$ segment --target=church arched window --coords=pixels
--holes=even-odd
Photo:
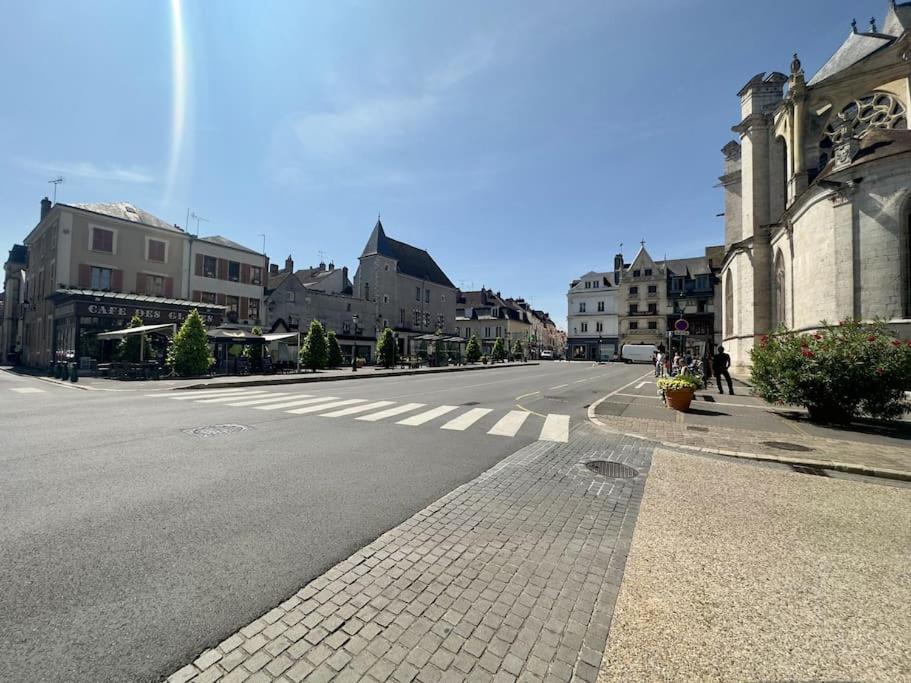
[[[786,278],[784,258],[780,249],[776,253],[774,264],[774,327],[781,325],[787,326],[787,301]]]
[[[730,270],[726,274],[724,286],[724,336],[729,337],[733,336],[734,306],[733,279]]]
[[[908,129],[907,111],[903,103],[893,95],[883,92],[872,92],[848,103],[832,119],[826,128],[820,147],[819,169],[821,170],[832,157],[833,147],[842,143],[847,138],[861,135],[870,129]]]

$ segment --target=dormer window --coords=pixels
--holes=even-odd
[[[641,271],[637,269],[638,270],[633,270],[633,274],[632,272],[633,277],[640,277]]]

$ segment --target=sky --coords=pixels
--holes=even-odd
[[[290,254],[299,268],[330,260],[353,271],[378,214],[389,236],[428,250],[455,284],[466,289],[489,287],[507,296],[523,297],[565,326],[568,283],[590,270],[609,270],[620,246],[629,261],[643,240],[654,258],[701,256],[705,245],[723,243],[720,148],[736,136],[729,129],[739,121],[738,90],[757,72],[787,71],[796,50],[809,78],[845,40],[855,16],[864,31],[873,15],[881,26],[889,0],[635,0],[497,0],[188,1],[184,0],[32,0],[4,3],[0,44],[0,253],[21,241],[38,220],[40,199],[54,190],[47,180],[63,176],[56,199],[65,203],[128,201],[172,223],[186,226],[188,210],[198,216],[200,234],[219,234],[261,251],[281,265]]]

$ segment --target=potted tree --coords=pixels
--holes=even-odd
[[[661,378],[657,382],[659,394],[663,395],[667,407],[683,412],[688,411],[696,390],[704,387],[701,378],[683,371],[682,373],[674,377]]]

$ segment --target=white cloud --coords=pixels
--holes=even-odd
[[[52,161],[40,161],[25,159],[20,159],[20,165],[28,170],[39,173],[117,182],[140,184],[154,183],[157,179],[144,168],[137,166],[121,166],[113,164],[101,165],[85,161],[74,162]]]

